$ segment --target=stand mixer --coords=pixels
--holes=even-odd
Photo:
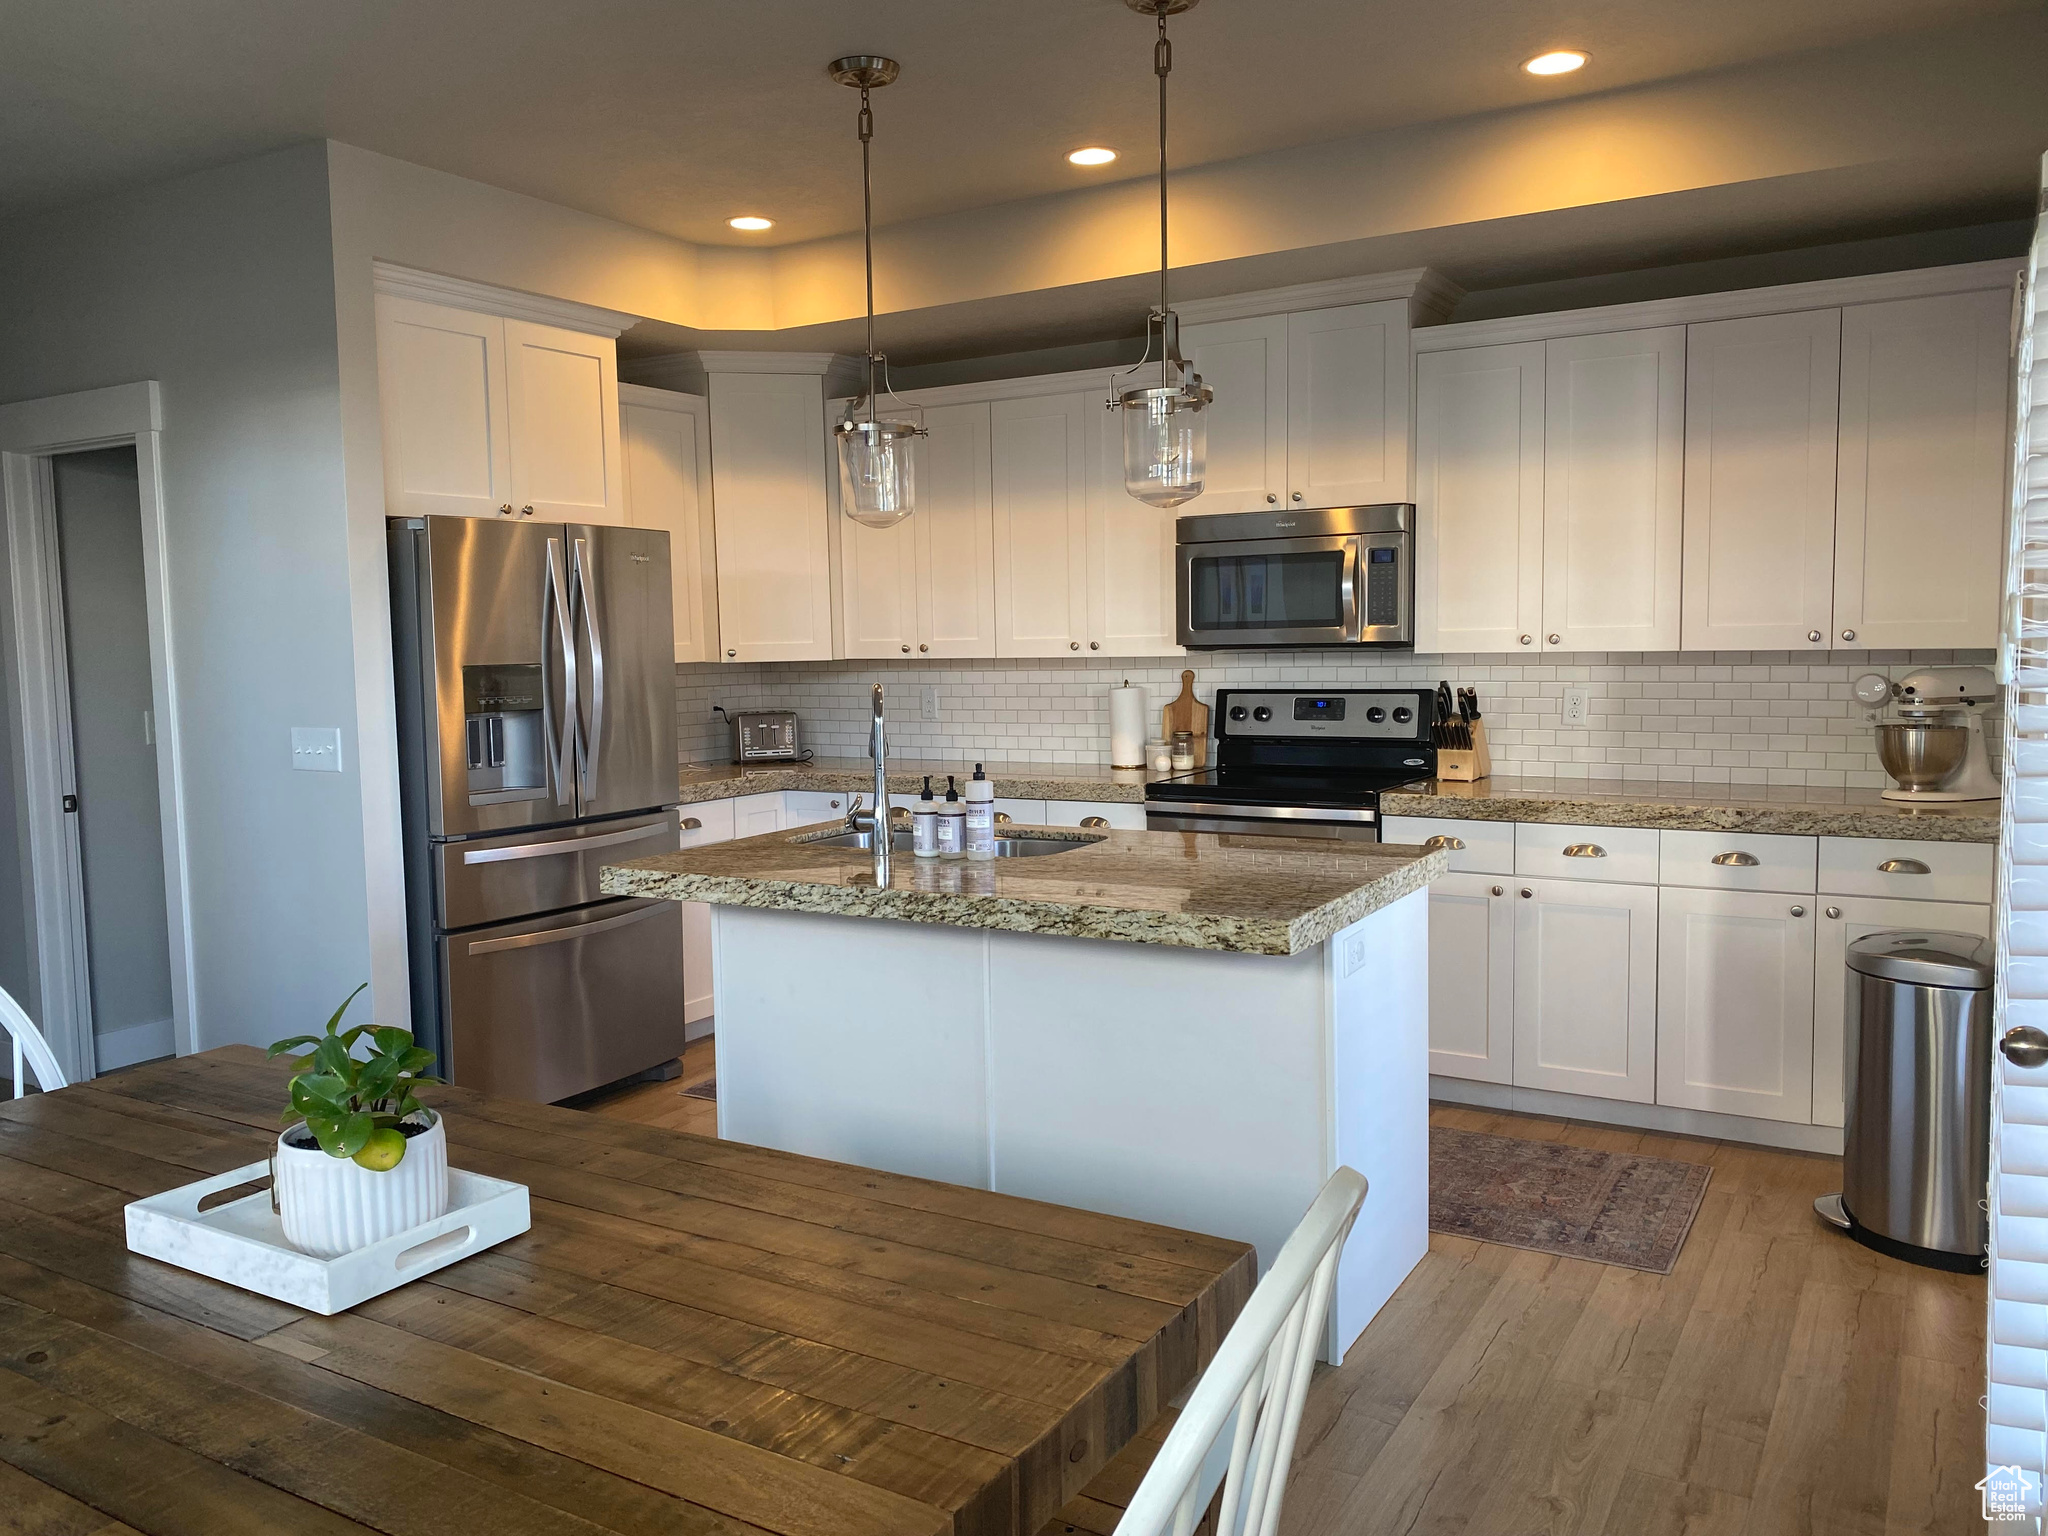
[[[1981,716],[1998,701],[1998,684],[1989,669],[1972,666],[1941,666],[1916,669],[1895,682],[1875,672],[1858,678],[1853,689],[1858,702],[1872,709],[1880,760],[1896,786],[1882,791],[1885,800],[1936,803],[1998,799],[2000,784],[1990,766]]]

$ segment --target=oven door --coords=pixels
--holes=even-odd
[[[1249,648],[1271,645],[1336,645],[1356,642],[1360,637],[1360,547],[1371,535],[1340,535],[1233,542],[1181,543],[1177,549],[1177,613],[1179,642],[1186,646]]]
[[[1370,841],[1381,841],[1377,808],[1283,807],[1222,802],[1148,801],[1146,805],[1147,830]]]

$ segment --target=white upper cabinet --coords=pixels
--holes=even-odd
[[[1088,496],[1087,411],[1102,411],[1099,397],[1081,391],[1053,395],[996,400],[991,404],[994,607],[997,657],[1063,656],[1084,650],[1088,636]]]
[[[721,659],[731,661],[824,660],[832,658],[832,581],[826,479],[825,413],[821,377],[810,374],[713,372],[710,376],[712,463],[716,511],[716,555]]]
[[[1684,649],[1808,651],[1826,645],[1834,620],[1837,407],[1841,330],[1841,312],[1829,309],[1694,324],[1689,328],[1686,391]]]
[[[514,509],[503,321],[498,317],[381,294],[376,299],[379,370],[387,515],[416,517],[434,515],[499,516]]]
[[[1176,515],[1186,508],[1157,508],[1130,497],[1124,486],[1120,424],[1113,414],[1097,410],[1089,418],[1096,470],[1089,483],[1086,558],[1088,578],[1088,623],[1085,651],[1098,656],[1153,657],[1185,654],[1176,639]]]
[[[716,659],[718,644],[715,537],[713,524],[708,403],[704,397],[621,384],[621,438],[626,520],[630,526],[663,530],[669,534],[675,661],[699,663]]]
[[[2010,292],[1993,290],[1850,306],[1842,311],[1839,477],[1835,526],[1834,643],[1853,648],[1989,648],[1997,643],[2004,529]]]
[[[1410,501],[1409,321],[1407,300],[1384,300],[1287,316],[1287,505],[1329,507]]]
[[[1181,333],[1183,353],[1216,394],[1208,410],[1207,453],[1203,494],[1175,509],[1182,515],[1249,512],[1277,508],[1287,498],[1288,316],[1279,315],[1187,325]],[[1129,386],[1158,381],[1143,370],[1130,376]]]
[[[1667,651],[1679,648],[1684,424],[1684,329],[1668,327],[1553,340],[1545,342],[1543,650]]]
[[[1511,652],[1533,646],[1541,621],[1543,559],[1544,343],[1528,342],[1423,354],[1417,363],[1417,650],[1423,652]]]
[[[510,423],[511,487],[520,514],[551,521],[619,524],[625,520],[615,340],[508,317],[503,323]]]

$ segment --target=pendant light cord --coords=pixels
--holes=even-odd
[[[1163,8],[1157,12],[1157,37],[1154,54],[1154,69],[1159,82],[1159,196],[1160,218],[1160,321],[1162,329],[1162,387],[1171,387],[1169,351],[1166,332],[1167,317],[1170,312],[1168,288],[1169,256],[1167,167],[1168,163],[1167,114],[1167,84],[1172,65],[1172,48],[1167,34],[1166,13]]]
[[[875,309],[872,216],[871,140],[874,133],[869,88],[864,84],[861,88],[861,104],[857,122],[862,151],[864,215],[864,255],[866,294],[866,346],[868,369],[868,420],[872,425],[876,418],[876,364],[874,328]]]

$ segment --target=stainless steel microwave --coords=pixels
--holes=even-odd
[[[1414,643],[1414,505],[1384,504],[1358,507],[1190,516],[1179,519],[1177,537],[1177,626],[1179,643],[1190,648],[1326,647],[1356,645],[1411,649]]]

